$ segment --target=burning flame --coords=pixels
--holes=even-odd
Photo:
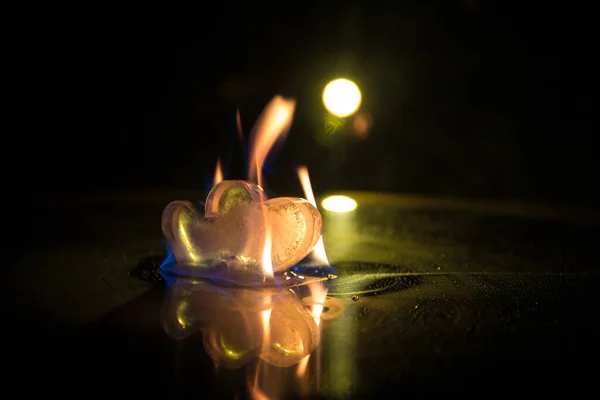
[[[317,326],[320,326],[320,322],[327,294],[327,288],[323,283],[319,282],[308,286],[312,299],[312,305],[311,312]],[[316,200],[313,192],[307,167],[302,166],[297,169],[298,176],[304,192],[305,197],[313,206],[317,207]],[[322,234],[317,243],[310,254],[315,260],[326,265],[330,265],[325,250]],[[311,355],[309,354],[299,362],[296,371],[296,376],[300,378],[305,375]]]
[[[297,172],[306,198],[313,206],[317,207],[315,197],[313,192],[307,167],[306,166],[302,166],[297,169]],[[322,236],[322,234],[310,255],[320,262],[324,263],[324,265],[329,265],[329,262],[326,253]]]
[[[263,391],[260,387],[259,379],[261,375],[261,363],[259,362],[256,367],[256,369],[253,381],[251,385],[249,385],[250,392],[249,395],[252,400],[269,400],[269,398]]]
[[[249,161],[249,180],[255,182],[260,186],[263,186],[262,169],[267,156],[277,139],[288,131],[291,125],[295,108],[295,100],[291,99],[285,99],[280,96],[275,96],[262,112],[252,130],[251,137],[251,151]]]
[[[265,243],[263,253],[263,257],[262,261],[263,271],[265,277],[273,278],[272,257],[272,241],[270,228],[267,225],[266,229],[267,229],[265,236]]]
[[[251,135],[249,166],[249,180],[255,182],[262,188],[263,184],[262,169],[267,156],[275,143],[279,137],[287,132],[291,125],[295,108],[295,100],[291,99],[286,99],[280,96],[275,96],[265,108],[259,117],[252,130]],[[272,239],[270,227],[265,223],[265,243],[263,253],[262,266],[265,279],[273,277],[272,258]],[[236,116],[236,124],[240,138],[242,134],[240,114],[238,109]],[[267,221],[267,210],[263,208],[263,222]]]
[[[223,174],[220,159],[217,159],[213,181],[213,186],[214,186],[223,181]]]

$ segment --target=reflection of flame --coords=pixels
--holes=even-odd
[[[250,389],[250,398],[253,400],[269,400],[269,398],[261,389],[259,385],[259,381],[260,373],[259,375],[260,367],[260,363],[257,367],[257,369],[252,386],[248,389]]]
[[[215,169],[214,177],[213,182],[213,186],[223,181],[223,174],[220,159],[217,159],[217,163]]]
[[[299,377],[303,377],[305,374],[307,369],[308,363],[310,359],[310,354],[309,354],[301,360],[298,364],[297,370],[296,371],[296,375]]]
[[[294,292],[287,290],[261,291],[239,287],[223,287],[201,279],[165,276],[170,282],[161,317],[166,333],[174,339],[184,339],[197,332],[203,332],[205,349],[216,365],[228,368],[238,368],[248,363],[254,356],[268,364],[279,367],[286,367],[297,364],[318,345],[319,337],[315,320],[310,311]]]
[[[327,288],[323,283],[319,282],[318,283],[310,284],[308,287],[311,294],[312,302],[311,313],[316,324],[318,328],[320,325],[321,316],[323,311],[327,293]],[[296,371],[296,375],[301,379],[306,373],[311,354],[310,353],[302,359],[298,364]]]
[[[255,124],[251,134],[251,149],[249,161],[249,180],[258,183],[259,186],[263,186],[262,170],[266,157],[278,138],[283,134],[287,132],[291,125],[295,108],[295,100],[289,99],[285,99],[280,96],[275,96],[265,108]]]
[[[325,301],[327,293],[327,289],[325,285],[319,282],[308,286],[312,297],[313,304],[311,312],[317,326],[320,324],[320,318],[323,311]]]
[[[262,345],[264,349],[265,348],[269,345],[270,341],[270,323],[271,311],[272,313],[271,307],[267,309],[262,311],[261,314],[263,329],[263,341]]]
[[[314,206],[317,207],[315,197],[312,188],[308,171],[306,166],[300,166],[297,171],[306,199]],[[311,256],[317,260],[325,265],[329,265],[329,263],[324,246],[322,235],[312,251]]]
[[[318,326],[321,319],[330,319],[330,311],[321,315],[327,291],[323,284],[311,285],[312,301],[300,300],[295,292],[290,290],[257,290],[241,287],[224,287],[202,279],[163,275],[169,288],[161,313],[161,320],[166,333],[173,339],[183,340],[196,333],[202,333],[205,350],[218,368],[235,369],[248,365],[247,383],[250,397],[260,399],[280,397],[285,385],[285,369],[294,365],[296,376],[303,378],[309,368],[310,354],[317,349],[311,368],[316,367],[314,372],[319,380],[320,356],[318,347],[321,340]],[[331,311],[331,299],[327,299],[327,306]],[[301,385],[308,385],[310,381],[302,380]]]

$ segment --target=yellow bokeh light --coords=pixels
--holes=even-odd
[[[343,78],[334,80],[327,84],[323,92],[323,102],[326,109],[332,114],[341,118],[347,117],[355,113],[360,106],[362,98],[360,90],[356,84],[349,80]]]
[[[353,211],[357,208],[357,202],[353,199],[347,196],[337,195],[333,196],[330,196],[324,199],[321,203],[324,209],[331,212],[342,213]]]

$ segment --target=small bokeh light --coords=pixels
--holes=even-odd
[[[369,135],[370,130],[373,124],[372,118],[370,114],[365,112],[361,112],[356,114],[353,118],[352,125],[350,130],[350,134],[353,138],[357,139],[362,140],[366,139]]]
[[[323,102],[325,107],[329,112],[337,117],[344,118],[353,114],[360,108],[362,97],[359,87],[353,82],[346,79],[341,78],[332,81],[327,84],[323,92]]]
[[[339,195],[331,196],[324,199],[321,204],[324,209],[331,212],[344,213],[352,211],[357,208],[357,202],[353,199],[347,196]]]

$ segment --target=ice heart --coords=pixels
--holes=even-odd
[[[273,272],[283,272],[306,257],[317,243],[322,232],[322,221],[319,211],[307,201],[301,198],[285,197],[268,199],[260,187],[248,181],[226,180],[213,187],[206,200],[204,214],[191,203],[184,201],[174,201],[165,208],[162,218],[162,230],[177,263],[191,266],[186,271],[193,276],[195,268],[225,264],[229,269],[260,271],[266,269],[263,257],[268,236],[271,242],[271,263]]]

